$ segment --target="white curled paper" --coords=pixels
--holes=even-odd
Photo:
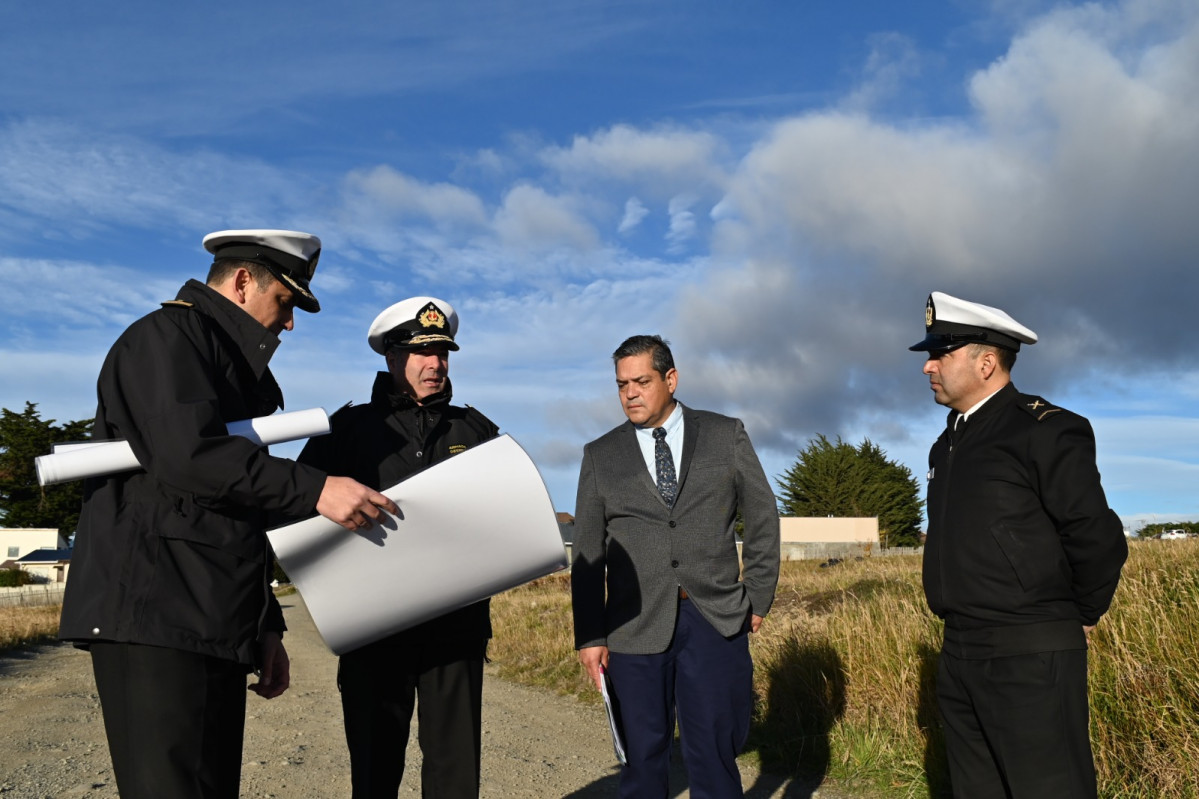
[[[34,458],[39,484],[43,486],[143,468],[127,442],[119,440],[100,442],[85,442],[55,445],[51,454]],[[326,434],[331,430],[328,415],[321,407],[227,423],[228,434],[241,436],[261,445],[276,444]]]
[[[350,532],[320,515],[267,533],[281,565],[298,589],[324,641],[335,654],[341,654],[537,578],[567,568],[568,561],[549,494],[532,460],[510,436],[500,436],[441,462],[381,492],[397,503],[401,512],[362,532]]]

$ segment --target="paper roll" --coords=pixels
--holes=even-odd
[[[138,469],[142,466],[125,440],[102,442],[85,442],[53,446],[53,453],[35,458],[35,463],[39,484],[43,486]],[[328,414],[321,408],[316,408],[227,423],[228,434],[244,437],[260,445],[267,445],[327,434],[330,429]]]

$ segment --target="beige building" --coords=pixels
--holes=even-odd
[[[10,561],[15,561],[39,549],[65,549],[68,543],[59,535],[58,530],[53,528],[0,528],[0,564]]]
[[[784,560],[840,558],[869,555],[879,549],[878,517],[853,518],[835,517],[780,517],[781,554]]]

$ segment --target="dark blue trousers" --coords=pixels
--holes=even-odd
[[[747,740],[753,704],[752,679],[753,668],[748,646],[748,620],[739,634],[727,639],[719,634],[688,599],[681,601],[674,636],[668,649],[661,654],[641,655],[610,652],[608,671],[617,708],[621,718],[628,764],[621,769],[620,796],[629,799],[667,798],[670,751],[677,717],[685,766],[688,772],[690,795],[696,799],[739,797],[744,796],[735,758]]]

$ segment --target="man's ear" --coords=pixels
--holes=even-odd
[[[236,269],[231,279],[233,291],[236,298],[240,304],[244,304],[249,293],[257,289],[256,282],[248,270],[243,267]]]
[[[988,380],[994,375],[998,365],[998,355],[993,350],[987,349],[979,357],[979,368],[981,376],[984,380]]]

